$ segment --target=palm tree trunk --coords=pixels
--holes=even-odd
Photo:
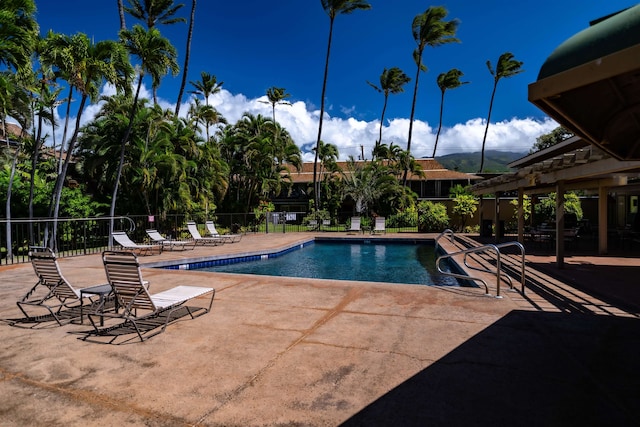
[[[492,111],[492,107],[494,100],[495,95],[497,86],[497,80],[496,80],[493,88],[490,103],[488,115],[482,145],[481,156],[481,160],[480,167],[478,173],[483,173],[485,154],[485,145]]]
[[[117,195],[119,184],[124,162],[126,146],[128,140],[132,129],[136,111],[137,104],[142,83],[143,76],[141,72],[138,83],[129,118],[128,126],[121,143],[121,148],[119,164],[117,169],[112,196],[110,211],[110,225],[109,246],[112,246],[112,237],[114,221],[116,201],[117,201]]]
[[[118,9],[119,13],[120,25],[120,29],[122,30],[126,29],[125,16],[123,2],[123,0],[117,0]]]
[[[70,115],[71,102],[72,102],[73,87],[74,86],[70,85],[66,111],[65,122],[61,143],[60,150],[60,159],[58,167],[58,175],[62,174],[63,162],[62,158],[64,149],[64,144],[66,140],[68,130],[68,126]]]
[[[435,158],[438,141],[442,126],[443,108],[445,91],[443,89],[441,92],[441,101],[439,119],[439,125],[435,141],[433,153],[432,158]]]
[[[318,188],[317,166],[322,130],[324,110],[325,108],[325,101],[326,87],[328,75],[330,53],[332,40],[332,35],[334,22],[334,18],[330,18],[330,26],[327,49],[323,82],[321,97],[321,108],[320,112],[318,133],[316,145],[313,174],[313,184],[315,200],[315,208],[320,210],[320,201],[318,192],[319,186]]]
[[[35,179],[38,157],[42,142],[41,137],[42,121],[43,121],[41,113],[39,117],[38,129],[33,149],[34,151],[32,157],[32,165],[30,175],[30,187],[28,205],[28,211],[29,219],[32,220],[34,212],[33,211],[33,203],[34,195]],[[33,223],[31,221],[29,224],[29,241],[32,245],[34,242]]]
[[[88,95],[83,93],[76,120],[74,132],[67,148],[67,151],[64,162],[62,166],[62,172],[58,175],[54,189],[53,214],[53,223],[52,238],[50,248],[55,251],[56,249],[57,220],[59,213],[59,208],[62,190],[63,188],[71,157],[73,151],[79,134],[82,115]]]
[[[420,69],[422,55],[422,51],[419,52],[416,76],[414,88],[410,118],[409,131],[407,145],[407,154],[410,155],[411,151],[412,132],[414,119],[415,115],[415,106],[416,104],[419,79],[421,68]],[[408,166],[406,166],[403,175],[403,187],[406,187],[406,183],[408,174]]]
[[[183,70],[182,80],[175,109],[176,118],[179,114],[180,106],[186,83],[188,71],[188,67],[190,58],[190,49],[192,38],[195,15],[196,4],[197,2],[196,0],[192,0],[192,5],[191,12],[190,21],[187,40],[185,60]],[[208,135],[207,137],[207,143],[208,141]]]
[[[21,146],[21,143],[16,149],[13,159],[7,188],[6,213],[6,236],[7,258],[8,260],[12,255],[12,246],[11,223],[11,206],[12,188],[16,170],[18,157]],[[8,144],[9,142],[9,137],[5,132],[4,134]]]
[[[380,121],[379,138],[376,144],[375,148],[377,149],[382,142],[382,130],[386,111],[388,102],[388,95],[389,94],[385,93],[384,102]]]

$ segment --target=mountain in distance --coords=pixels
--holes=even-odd
[[[436,160],[447,169],[467,173],[477,173],[480,166],[481,152],[476,152],[472,153],[457,153],[441,156],[437,156]],[[485,150],[484,173],[490,173],[511,172],[512,170],[507,165],[512,162],[526,156],[528,152],[508,152],[492,150]]]

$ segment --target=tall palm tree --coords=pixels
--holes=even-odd
[[[180,4],[174,5],[174,0],[127,0],[129,7],[125,6],[124,10],[136,19],[143,21],[148,29],[154,28],[157,23],[165,25],[171,25],[177,23],[186,22],[186,19],[182,17],[176,17],[175,15],[185,4]]]
[[[488,115],[482,144],[481,159],[480,165],[478,173],[482,173],[484,168],[485,152],[485,146],[487,134],[490,123],[492,108],[498,83],[503,78],[508,78],[525,71],[521,69],[523,62],[515,60],[513,54],[509,52],[506,52],[499,56],[495,71],[489,59],[486,63],[490,73],[494,78],[494,83],[492,91]]]
[[[123,9],[135,18],[145,23],[148,30],[156,28],[156,24],[169,25],[186,22],[186,18],[174,16],[184,5],[182,3],[175,5],[173,0],[128,0],[130,6]],[[157,89],[160,83],[152,78],[153,102],[157,105]],[[189,47],[190,45],[190,37],[189,39]],[[194,13],[195,9],[191,11]]]
[[[384,102],[380,122],[379,137],[375,144],[374,153],[376,149],[382,142],[382,131],[386,109],[387,107],[389,94],[396,94],[404,92],[403,86],[411,80],[399,67],[393,67],[389,69],[385,68],[379,78],[380,86],[378,86],[368,81],[366,82],[378,92],[384,94]],[[375,154],[372,155],[375,159]]]
[[[179,67],[176,61],[176,48],[154,28],[146,31],[141,25],[136,25],[130,30],[120,31],[120,37],[128,52],[137,57],[140,63],[137,86],[128,122],[128,126],[122,139],[121,143],[120,160],[116,174],[111,203],[110,216],[114,218],[119,182],[125,157],[125,152],[133,124],[142,83],[145,74],[149,74],[154,82],[159,82],[162,76],[169,72],[176,75]],[[113,225],[113,219],[111,225],[111,232]]]
[[[34,16],[36,9],[34,0],[3,0],[0,4],[0,64],[6,65],[9,70],[15,71],[19,74],[31,72],[31,57],[39,29]],[[4,135],[6,135],[5,119],[12,109],[9,105],[13,103],[12,99],[5,96],[12,92],[24,92],[15,85],[12,77],[3,76],[1,84],[3,95],[1,117]],[[20,150],[17,148],[11,168],[11,178],[7,189],[6,212],[6,246],[8,250],[8,256],[11,256],[11,205],[12,183],[15,172],[17,157]],[[30,116],[24,111],[20,111],[21,115]],[[22,122],[23,129],[26,129],[26,122]]]
[[[100,87],[105,80],[116,85],[117,89],[124,91],[129,90],[131,74],[133,70],[126,51],[123,45],[117,42],[108,40],[92,43],[88,36],[80,33],[75,36],[70,44],[68,38],[55,38],[50,50],[40,58],[46,63],[55,67],[66,76],[67,82],[71,88],[75,88],[81,95],[80,103],[76,117],[75,128],[67,147],[66,157],[62,166],[62,172],[58,175],[54,189],[53,202],[53,219],[58,217],[61,194],[71,157],[80,132],[82,116],[88,100],[97,100]],[[55,243],[55,229],[54,227],[53,241]]]
[[[285,88],[281,88],[273,86],[267,89],[266,93],[268,100],[267,102],[263,101],[262,102],[270,104],[272,107],[272,119],[274,123],[276,122],[275,111],[276,105],[292,105],[287,101],[284,100],[292,96],[288,93],[287,93]]]
[[[224,82],[217,82],[216,76],[203,71],[201,74],[201,80],[197,81],[191,81],[190,84],[195,88],[190,93],[203,96],[206,105],[198,107],[199,103],[196,101],[193,112],[195,112],[198,119],[204,119],[206,131],[206,141],[210,141],[209,129],[212,124],[221,123],[226,123],[226,120],[219,114],[217,110],[209,105],[209,96],[218,93],[221,89]],[[207,117],[212,120],[206,120]]]
[[[205,101],[205,105],[210,105],[208,100],[210,95],[213,95],[221,91],[224,82],[218,82],[216,76],[208,73],[209,72],[201,71],[201,79],[198,81],[190,81],[190,84],[195,88],[190,93],[203,96]]]
[[[422,60],[424,50],[427,46],[436,47],[450,43],[457,43],[460,41],[455,36],[459,21],[455,19],[448,21],[444,20],[448,13],[444,7],[440,6],[432,6],[422,13],[415,16],[412,23],[412,35],[417,44],[417,48],[413,51],[413,56],[417,66],[410,118],[409,131],[407,145],[407,153],[411,152],[412,133],[420,72],[426,71],[426,67],[423,65]],[[403,186],[406,186],[408,170],[405,169],[403,180]]]
[[[179,114],[182,98],[186,84],[187,79],[191,48],[191,44],[195,19],[196,0],[192,0],[191,15],[190,13],[189,27],[186,45],[186,51],[184,63],[182,72],[182,76],[181,83],[175,108],[175,115],[178,116]]]
[[[448,89],[454,89],[464,84],[468,84],[470,82],[461,82],[460,79],[464,74],[459,70],[454,68],[445,73],[441,73],[437,78],[437,84],[441,91],[441,99],[438,130],[436,136],[432,157],[435,158],[438,141],[442,126],[443,109],[445,92]]]
[[[322,184],[324,182],[326,188],[326,184],[332,174],[325,174],[325,171],[332,172],[337,172],[339,168],[337,162],[339,155],[338,147],[336,145],[320,141],[319,162],[319,172],[318,170],[319,180],[318,190],[320,193]],[[316,210],[322,209],[322,206],[317,206]]]
[[[319,195],[317,191],[317,166],[320,141],[321,141],[323,120],[325,105],[325,98],[332,38],[335,18],[340,14],[350,14],[357,10],[368,10],[372,6],[365,0],[321,0],[322,7],[329,17],[330,23],[325,64],[322,90],[321,97],[321,105],[318,131],[314,161],[313,180],[316,207],[319,207]]]

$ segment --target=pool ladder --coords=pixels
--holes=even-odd
[[[484,284],[486,295],[490,295],[487,281],[482,278],[442,270],[440,265],[443,260],[453,258],[457,256],[463,255],[464,264],[467,269],[479,271],[496,275],[496,298],[502,298],[500,294],[502,274],[502,262],[501,258],[502,254],[501,249],[508,247],[515,247],[520,250],[521,260],[519,264],[521,275],[521,292],[524,296],[525,288],[525,250],[523,245],[518,242],[514,241],[497,244],[490,244],[469,248],[451,253],[446,253],[438,257],[436,261],[436,267],[439,273],[460,279],[479,281]],[[473,254],[487,253],[492,251],[495,255],[495,271],[488,268],[479,268],[468,264],[468,258]],[[436,251],[441,238],[445,236],[449,236],[451,243],[455,243],[455,234],[451,229],[446,229],[435,238]],[[511,277],[505,273],[504,277],[509,285],[510,289],[514,289],[513,283]]]

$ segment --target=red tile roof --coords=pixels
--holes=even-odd
[[[415,160],[421,166],[425,176],[424,178],[413,174],[409,175],[408,179],[413,181],[428,180],[480,180],[483,178],[476,175],[454,171],[446,169],[436,160],[432,158]],[[299,173],[293,168],[291,168],[291,180],[295,183],[308,183],[313,182],[313,162],[305,162]],[[343,171],[346,170],[347,161],[338,161],[337,164]],[[363,163],[363,161],[356,161],[356,163]]]

